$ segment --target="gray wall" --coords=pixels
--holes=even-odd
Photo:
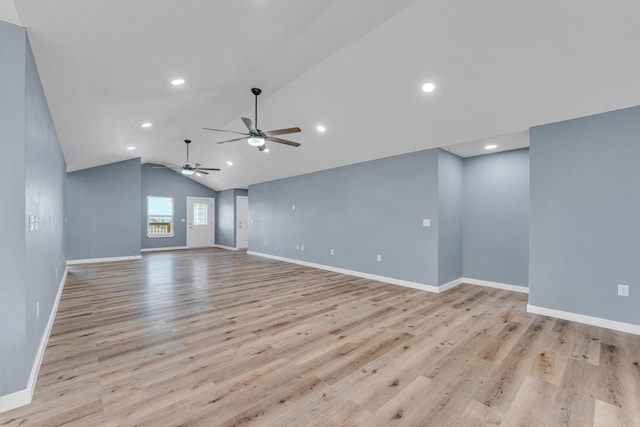
[[[219,192],[216,202],[216,244],[236,248],[236,206],[237,196],[247,196],[249,192],[245,189],[232,189]]]
[[[0,211],[0,219],[4,227],[3,238],[0,242],[0,264],[3,277],[0,291],[0,396],[22,389],[26,386],[25,378],[28,374],[27,363],[24,357],[26,341],[25,295],[26,291],[25,264],[25,175],[23,170],[25,163],[25,119],[26,35],[24,29],[0,21],[0,91],[0,167],[5,178],[0,180],[0,193],[5,200]]]
[[[26,388],[39,345],[43,339],[47,322],[52,310],[65,266],[64,253],[64,189],[65,165],[30,48],[25,30],[20,27],[0,22],[0,136],[0,163],[5,179],[0,180],[0,192],[4,199],[0,220],[5,226],[4,236],[0,243],[0,266],[3,276],[0,296],[0,397]],[[38,215],[39,226],[37,231],[29,231],[27,215]],[[36,303],[40,304],[40,316],[36,318]]]
[[[216,244],[217,244],[229,247],[235,247],[235,197],[232,190],[219,191],[216,201]]]
[[[249,248],[253,251],[431,285],[438,284],[438,150],[427,150],[255,185],[249,186],[249,201],[250,235]],[[432,228],[422,228],[422,218],[432,219]],[[304,245],[304,251],[296,250],[296,245]],[[382,262],[375,261],[378,254],[382,254]],[[332,248],[336,251],[334,256],[329,255]]]
[[[523,149],[464,159],[464,189],[465,197],[463,215],[463,277],[522,286],[528,286],[529,263],[529,149]]]
[[[640,106],[627,109],[549,125],[532,128],[530,150],[531,168],[530,229],[530,304],[537,306],[636,324],[640,324],[640,287],[640,201],[638,186],[640,182]],[[630,297],[617,297],[617,283],[630,285]]]
[[[38,231],[26,232],[26,278],[27,360],[33,363],[55,301],[66,262],[64,252],[65,236],[64,215],[66,166],[41,83],[36,65],[30,48],[27,43],[26,80],[26,106],[25,127],[26,131],[25,182],[25,206],[26,214],[35,214],[38,218]],[[36,305],[39,301],[40,315],[36,320]]]
[[[462,220],[464,199],[463,186],[463,160],[459,157],[443,150],[438,150],[438,206],[439,210],[438,245],[438,284],[440,285],[462,278],[463,262],[463,239]]]
[[[71,260],[134,256],[140,255],[141,177],[140,158],[129,160],[68,173],[67,180],[66,208],[68,221],[67,225],[66,246],[67,258]]]
[[[140,229],[139,233],[143,248],[186,247],[186,236],[187,196],[198,197],[215,198],[218,204],[217,192],[168,168],[153,164],[142,164],[142,175],[141,192],[138,197],[141,197],[141,215],[139,219]],[[174,197],[174,237],[148,238],[146,226],[147,220],[147,196]]]

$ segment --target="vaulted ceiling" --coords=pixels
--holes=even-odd
[[[250,184],[440,146],[464,156],[482,154],[486,142],[497,142],[499,150],[527,146],[529,127],[640,104],[640,1],[548,0],[521,2],[510,0],[467,1],[437,0],[180,0],[18,0],[0,0],[0,19],[26,26],[69,172],[140,156],[143,162],[186,163],[184,138],[193,140],[189,159],[223,171],[194,179],[214,189],[245,188]],[[215,144],[233,135],[202,130],[204,126],[244,132],[241,116],[253,118],[253,87],[260,87],[258,126],[263,130],[299,126],[304,132],[289,137],[302,144],[299,149],[272,143],[267,154],[243,142]],[[437,88],[430,94],[420,90],[424,82],[433,82]],[[171,79],[184,78],[183,86],[171,86]],[[324,134],[315,130],[318,123],[326,127]]]

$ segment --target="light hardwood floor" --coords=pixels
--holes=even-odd
[[[1,426],[304,426],[592,426],[640,426],[640,337],[526,313],[526,295],[467,285],[436,294],[265,259],[236,252],[213,249],[144,254],[143,260],[71,267],[31,405],[0,414]]]

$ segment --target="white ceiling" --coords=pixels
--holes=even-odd
[[[463,156],[483,154],[486,141],[505,141],[497,150],[527,146],[529,127],[640,104],[640,1],[577,0],[521,2],[510,0],[461,1],[443,0],[344,0],[340,1],[284,0],[96,0],[16,1],[0,0],[0,18],[26,26],[69,171],[95,166],[140,156],[143,162],[185,163],[184,138],[192,139],[190,160],[223,170],[197,180],[217,191],[412,151],[441,147]],[[266,130],[299,125],[304,131],[289,138],[303,144],[299,149],[271,143],[269,153],[261,153],[243,141],[219,145],[214,143],[231,135],[200,130],[203,126],[244,131],[240,116],[253,117],[252,86],[264,89],[259,99],[259,126]],[[438,87],[429,95],[419,89],[428,80]],[[170,79],[183,76],[187,83],[181,87],[170,86]],[[320,122],[328,129],[321,135],[314,128]],[[153,122],[151,129],[141,129],[141,123]]]

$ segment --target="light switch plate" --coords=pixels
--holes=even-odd
[[[627,285],[618,284],[618,295],[621,296],[628,297],[629,295],[629,286]]]
[[[430,227],[431,225],[431,220],[429,219],[423,219],[423,227]]]

